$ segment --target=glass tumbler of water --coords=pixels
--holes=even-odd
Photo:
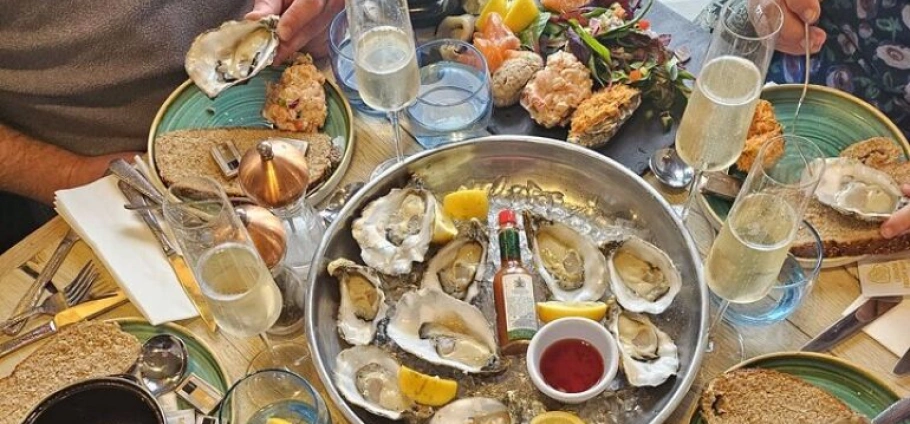
[[[358,110],[373,115],[382,115],[383,113],[368,106],[364,103],[360,96],[355,75],[355,70],[352,41],[348,29],[347,11],[343,10],[333,18],[329,28],[330,60],[335,80],[352,106]]]
[[[312,386],[302,376],[283,370],[262,370],[243,377],[226,393],[219,411],[219,424],[267,424],[279,420],[292,424],[331,424],[331,419],[324,401]]]
[[[420,86],[416,101],[406,109],[405,118],[411,133],[423,147],[430,149],[447,142],[456,141],[487,134],[486,130],[492,111],[492,96],[489,72],[485,58],[473,45],[457,40],[445,39],[428,42],[417,48],[417,59],[420,70]]]

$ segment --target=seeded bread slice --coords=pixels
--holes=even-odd
[[[857,256],[869,254],[886,254],[910,250],[910,234],[886,240],[879,233],[880,223],[870,223],[840,213],[812,198],[806,210],[805,219],[817,229],[822,239],[825,257]],[[898,184],[910,184],[910,162],[902,162],[903,154],[899,147],[890,139],[877,137],[854,144],[843,151],[840,156],[856,159],[871,167],[879,169],[891,175]],[[790,251],[795,255],[805,257],[812,256],[813,241],[806,236],[794,241]]]
[[[28,412],[47,396],[64,387],[85,379],[124,373],[128,371],[137,359],[142,345],[137,338],[121,330],[118,324],[109,322],[84,322],[65,329],[17,365],[10,375],[0,380],[0,424],[13,424],[20,423]]]
[[[741,369],[722,374],[711,381],[701,396],[699,404],[702,416],[708,424],[796,423],[815,424],[852,424],[869,423],[866,419],[853,411],[841,401],[829,393],[799,378],[778,371],[762,369]]]

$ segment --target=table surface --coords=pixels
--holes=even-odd
[[[744,352],[746,358],[768,353],[797,350],[813,336],[839,318],[841,313],[860,293],[855,266],[823,270],[813,291],[801,308],[785,322],[762,328],[739,328],[745,341]],[[4,294],[0,296],[0,317],[7,317],[32,280],[20,267],[26,264],[36,270],[41,270],[68,228],[63,219],[55,218],[0,256],[0,286]],[[391,129],[386,120],[357,114],[355,119],[356,147],[351,166],[341,184],[357,181],[365,181],[374,165],[394,154]],[[898,358],[873,339],[862,333],[841,343],[830,353],[859,365],[886,382],[901,396],[910,396],[910,376],[898,377],[890,372]],[[198,319],[179,322],[208,344],[223,363],[230,380],[234,381],[244,374],[251,359],[264,346],[258,338],[242,339],[219,333],[214,335],[207,332],[203,323]],[[706,355],[699,375],[684,401],[667,422],[682,423],[705,383],[737,361],[722,352],[732,351],[733,338],[726,327],[717,340],[719,353]],[[58,287],[71,280],[86,261],[96,259],[90,248],[79,241],[53,279]],[[31,346],[0,360],[0,377],[9,374],[17,363],[37,347]],[[132,304],[126,304],[96,319],[141,316]],[[106,272],[94,290],[100,293],[111,291],[115,287],[112,279]],[[685,195],[679,191],[661,191],[673,203],[679,203]],[[422,148],[411,139],[406,139],[402,146],[405,152],[415,152]],[[347,423],[340,413],[332,407],[333,423]],[[306,377],[323,389],[312,367]],[[658,187],[653,177],[645,176],[649,182]],[[37,325],[44,320],[32,320],[31,325]],[[305,345],[304,336],[295,339]],[[0,342],[6,340],[6,336],[0,336]]]

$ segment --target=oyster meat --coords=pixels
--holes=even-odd
[[[622,367],[630,384],[637,387],[646,386],[658,386],[677,373],[679,366],[677,347],[670,337],[654,325],[646,315],[629,312],[616,308],[609,328],[617,340],[621,358]]]
[[[477,373],[484,371],[498,362],[497,347],[493,330],[481,311],[472,305],[454,298],[437,289],[429,288],[422,289],[404,294],[399,301],[387,327],[388,336],[402,349],[428,362],[458,369],[466,372]]]
[[[625,84],[614,84],[613,86],[597,92],[583,101],[573,113],[567,141],[590,148],[597,148],[603,146],[618,132],[621,127],[633,114],[641,104],[642,98],[640,90]]]
[[[629,311],[658,314],[667,309],[681,288],[681,275],[667,254],[651,243],[634,236],[627,239],[617,248],[612,251],[607,261],[609,270],[610,286],[620,305]]]
[[[815,193],[817,200],[843,214],[854,216],[862,220],[874,222],[886,220],[895,211],[906,203],[899,186],[890,175],[849,158],[826,158],[824,162],[824,172]],[[812,169],[820,169],[822,158],[813,163]]]
[[[225,89],[250,79],[271,63],[277,51],[279,40],[277,29],[279,17],[275,15],[270,15],[257,20],[228,21],[216,29],[205,32],[196,37],[186,54],[185,63],[186,72],[195,84],[209,97],[215,97]]]
[[[386,275],[402,275],[411,272],[413,262],[422,262],[432,240],[437,208],[437,202],[433,194],[426,190],[413,188],[392,190],[385,196],[373,201],[364,208],[360,217],[353,223],[352,234],[360,247],[363,260],[369,266]]]
[[[355,345],[364,345],[372,342],[380,322],[385,318],[388,308],[382,286],[381,280],[374,270],[357,264],[347,259],[340,258],[330,262],[327,268],[329,273],[338,279],[340,288],[340,302],[337,321],[337,327],[342,338],[349,343]]]
[[[477,282],[483,278],[486,264],[487,248],[489,242],[485,227],[477,219],[471,219],[463,230],[459,231],[459,235],[445,246],[430,260],[422,282],[422,287],[426,287],[438,289],[460,300],[471,302],[480,290]]]
[[[361,407],[374,414],[397,420],[401,418],[403,413],[413,408],[413,402],[403,394],[399,388],[398,377],[400,365],[390,354],[375,346],[355,346],[341,352],[336,358],[334,378],[336,386],[343,396],[351,403]]]
[[[506,406],[497,400],[489,398],[474,397],[457,400],[438,410],[433,416],[428,424],[512,424],[512,420]]]
[[[606,260],[594,242],[565,224],[548,220],[525,211],[524,221],[529,243],[538,272],[547,285],[554,299],[561,301],[598,301],[604,296],[607,287],[606,276]]]

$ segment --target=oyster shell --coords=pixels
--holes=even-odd
[[[351,403],[361,407],[374,414],[386,417],[395,420],[402,418],[402,414],[413,407],[413,403],[399,390],[398,377],[400,365],[390,354],[375,346],[355,346],[340,352],[336,359],[334,379],[336,386],[344,397]]]
[[[387,334],[400,348],[422,359],[435,364],[447,366],[471,373],[478,373],[486,370],[498,361],[497,347],[493,331],[488,321],[479,309],[465,302],[456,299],[439,290],[430,288],[424,288],[404,294],[399,301],[387,327]]]
[[[432,240],[437,206],[436,198],[427,190],[412,188],[391,190],[387,195],[373,201],[364,208],[360,217],[353,222],[352,235],[360,246],[362,258],[367,265],[386,275],[402,275],[411,272],[412,262],[422,262]]]
[[[512,422],[508,409],[504,404],[495,399],[479,397],[471,397],[457,400],[438,410],[433,416],[428,424],[459,424],[463,423],[482,424],[511,424]]]
[[[658,314],[667,309],[681,288],[681,275],[667,254],[656,246],[633,235],[611,252],[607,261],[609,269],[611,289],[620,305],[629,311]]]
[[[529,243],[538,272],[547,285],[554,299],[561,301],[596,301],[603,297],[607,287],[606,260],[595,243],[565,224],[548,220],[525,211],[523,215]]]
[[[441,290],[447,294],[465,302],[471,302],[480,290],[477,282],[483,278],[486,265],[486,259],[489,242],[485,227],[476,219],[472,219],[456,238],[443,247],[429,262],[421,286]]]
[[[277,51],[279,43],[277,28],[279,17],[275,15],[270,15],[257,20],[228,21],[216,29],[205,32],[196,37],[186,54],[185,63],[186,72],[196,85],[209,97],[214,97],[227,88],[246,81],[271,64]]]
[[[327,269],[330,274],[338,279],[340,287],[340,303],[338,312],[337,325],[341,337],[350,344],[357,345],[364,345],[372,342],[379,324],[387,314],[388,306],[385,302],[385,296],[382,286],[381,280],[374,270],[357,264],[347,259],[340,258],[329,263]]]
[[[630,384],[637,387],[646,386],[658,386],[677,373],[679,366],[677,347],[669,336],[654,325],[646,315],[629,312],[616,307],[609,327],[617,340],[621,358],[622,367]]]
[[[634,113],[641,104],[642,98],[640,90],[624,84],[617,84],[599,91],[583,101],[572,114],[570,128],[567,141],[590,148],[597,148],[603,146],[618,132],[621,127]]]
[[[890,175],[865,165],[858,161],[847,158],[824,158],[825,169],[815,193],[817,200],[843,214],[854,216],[862,220],[874,222],[886,220],[895,211],[906,203],[899,186]],[[821,159],[813,163],[813,169],[819,168],[821,163]]]

